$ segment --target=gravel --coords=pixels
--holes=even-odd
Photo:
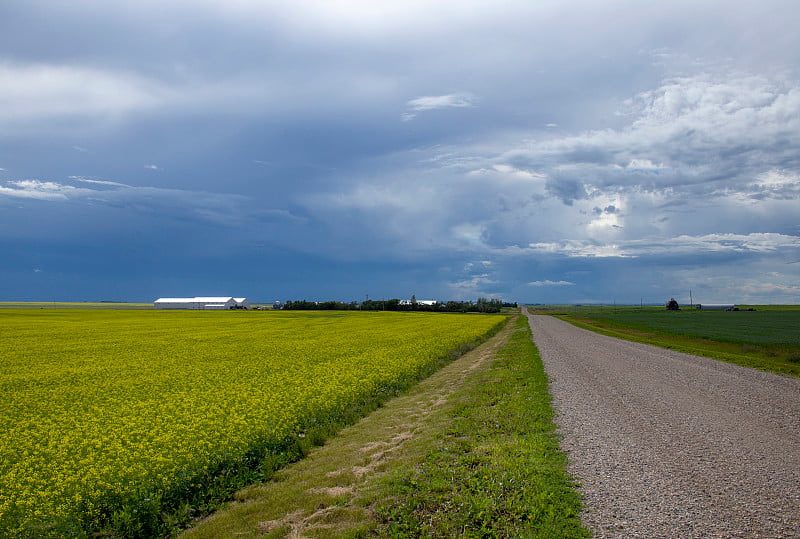
[[[564,451],[568,454],[569,471],[580,484],[584,500],[583,522],[599,537],[741,537],[800,538],[800,379],[785,377],[704,358],[602,336],[548,316],[528,316],[549,379]]]

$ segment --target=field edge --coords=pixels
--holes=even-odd
[[[559,449],[547,379],[525,316],[515,315],[493,339],[458,359],[342,432],[320,448],[314,449],[308,458],[282,469],[272,481],[247,487],[235,495],[235,501],[196,526],[185,531],[182,537],[196,539],[226,536],[249,537],[449,537],[462,532],[488,536],[589,537],[579,520],[581,504],[574,481],[566,474],[566,457]],[[466,511],[451,511],[459,499]],[[419,525],[438,519],[438,528]]]

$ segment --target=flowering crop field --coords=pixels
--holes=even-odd
[[[227,474],[232,463],[278,458],[289,444],[317,424],[336,421],[359,404],[408,386],[451,351],[492,331],[506,319],[498,316],[416,313],[238,312],[90,310],[8,310],[0,310],[0,536],[86,535],[105,529],[119,535],[162,534],[164,526],[165,513],[191,515],[195,503]]]

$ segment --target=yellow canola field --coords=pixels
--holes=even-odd
[[[412,313],[125,311],[121,310],[0,310],[0,536],[19,534],[24,530],[46,530],[49,524],[61,521],[106,522],[109,509],[97,500],[124,499],[132,493],[162,492],[224,458],[241,456],[257,445],[280,440],[303,428],[311,418],[323,419],[378,391],[396,387],[454,348],[480,337],[505,318],[494,316]]]

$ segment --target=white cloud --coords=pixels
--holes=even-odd
[[[599,205],[593,208],[592,212],[595,216],[593,220],[588,223],[586,227],[586,234],[590,237],[597,239],[606,239],[619,237],[623,224],[623,215],[627,204],[624,197],[620,196],[606,196],[601,194],[593,196],[593,201]]]
[[[475,98],[471,93],[454,93],[438,96],[425,96],[410,100],[407,104],[407,111],[400,117],[404,121],[409,121],[415,118],[419,112],[449,108],[469,108],[474,106]]]
[[[541,281],[537,281],[529,282],[528,286],[538,287],[549,286],[574,286],[575,283],[567,281],[561,280],[557,281],[547,280],[543,280]]]
[[[482,237],[484,233],[484,225],[477,223],[462,223],[452,227],[451,232],[453,237],[460,242],[473,247],[479,247],[483,245]]]
[[[693,236],[685,235],[669,238],[650,238],[618,241],[613,244],[603,244],[587,240],[567,240],[559,242],[544,242],[532,243],[528,246],[533,252],[560,255],[572,257],[604,258],[608,257],[633,258],[644,256],[658,256],[669,255],[673,256],[718,253],[758,254],[775,253],[779,251],[800,250],[800,237],[776,233],[756,233],[744,234],[719,233]]]
[[[0,186],[0,197],[4,196],[13,198],[36,199],[53,203],[104,204],[115,207],[129,208],[136,212],[150,215],[159,212],[166,207],[169,215],[182,218],[197,218],[228,226],[238,225],[244,220],[257,213],[265,215],[268,210],[248,210],[250,198],[239,195],[147,187],[136,187],[112,181],[96,180],[73,177],[73,180],[88,185],[79,187],[52,181],[28,180],[8,181],[5,186]]]
[[[474,98],[471,94],[463,93],[450,94],[438,96],[424,96],[408,101],[408,107],[414,111],[422,111],[453,107],[457,108],[472,107]]]
[[[103,185],[117,187],[132,187],[132,186],[122,183],[104,180],[88,179],[76,176],[71,176],[70,178],[80,182],[99,185]]]
[[[648,159],[633,158],[630,162],[625,168],[629,170],[640,171],[652,171],[662,169],[665,167],[661,164],[657,165]]]
[[[517,168],[507,164],[493,164],[490,169],[484,168],[468,172],[472,175],[484,176],[489,175],[495,178],[500,179],[516,181],[537,181],[542,182],[547,179],[544,175],[535,173]]]
[[[608,193],[634,189],[640,192],[659,192],[669,189],[678,194],[730,196],[731,192],[748,190],[746,186],[770,171],[780,170],[791,179],[791,171],[797,166],[795,156],[800,149],[800,85],[783,79],[735,74],[727,76],[704,74],[666,80],[656,89],[640,93],[627,102],[629,123],[623,127],[587,131],[576,135],[552,137],[519,145],[486,160],[547,177],[548,193],[569,205],[593,193]],[[790,179],[781,181],[781,188],[795,183]]]
[[[152,107],[163,101],[166,90],[160,85],[134,74],[78,66],[41,63],[31,64],[17,64],[3,61],[0,65],[0,124],[5,126],[3,130],[24,129],[29,122],[43,119],[84,117],[101,118],[120,115]],[[77,152],[85,149],[75,146]]]
[[[391,77],[370,73],[321,67],[322,72],[310,76],[305,70],[287,72],[265,68],[261,65],[246,65],[232,73],[223,73],[201,66],[163,66],[160,72],[146,72],[133,66],[129,69],[99,67],[68,63],[12,63],[0,61],[0,136],[14,136],[43,133],[75,137],[76,132],[89,138],[97,129],[119,126],[136,115],[151,114],[153,119],[185,114],[212,114],[220,111],[237,116],[272,113],[280,116],[318,114],[321,110],[350,106],[359,109],[389,95],[394,97]],[[82,153],[88,149],[75,145],[72,149]],[[316,104],[313,110],[308,105],[312,102]]]
[[[630,258],[634,256],[616,244],[600,244],[585,240],[566,240],[558,242],[538,242],[532,243],[528,246],[532,252],[545,254],[562,255],[570,257],[603,258],[615,257],[620,258]]]
[[[48,181],[44,182],[37,180],[21,180],[6,182],[6,187],[0,185],[0,195],[3,195],[16,198],[24,198],[44,200],[65,200],[78,191],[75,187]]]
[[[112,10],[115,14],[121,11],[126,14],[146,18],[157,8],[184,12],[190,7],[199,12],[202,16],[217,20],[226,20],[239,26],[254,25],[261,27],[264,23],[278,21],[283,25],[289,24],[310,31],[323,31],[350,36],[355,32],[370,35],[379,35],[399,26],[405,27],[411,23],[416,27],[425,26],[435,22],[448,21],[467,17],[476,18],[495,12],[486,7],[484,3],[476,0],[441,0],[433,4],[422,0],[414,0],[373,2],[362,0],[339,0],[334,3],[324,0],[296,0],[290,3],[274,2],[265,2],[257,0],[234,0],[222,3],[211,0],[195,0],[188,2],[181,0],[142,0],[135,4]],[[96,10],[104,8],[89,0],[82,0],[76,4],[90,6]]]
[[[756,177],[756,181],[749,186],[749,191],[742,194],[753,199],[771,199],[794,200],[800,199],[800,174],[791,171],[774,169],[760,174]]]
[[[794,173],[787,171],[771,170],[761,174],[757,178],[756,185],[767,188],[782,188],[788,186],[795,186],[800,185],[800,174]]]
[[[492,294],[487,287],[498,284],[496,280],[492,280],[488,274],[481,274],[462,280],[448,283],[449,288],[454,292],[458,299],[469,298],[473,298],[476,296],[487,295],[491,296]]]
[[[437,205],[436,201],[437,197],[433,186],[411,186],[403,184],[382,184],[378,182],[361,182],[346,191],[334,193],[313,193],[304,197],[306,203],[317,210],[333,207],[344,209],[377,210],[388,208],[405,215],[415,215],[432,211]]]
[[[747,297],[768,298],[772,301],[772,298],[783,298],[785,303],[796,303],[800,297],[800,285],[794,284],[785,284],[770,282],[753,280],[749,280],[739,286],[738,290]]]

